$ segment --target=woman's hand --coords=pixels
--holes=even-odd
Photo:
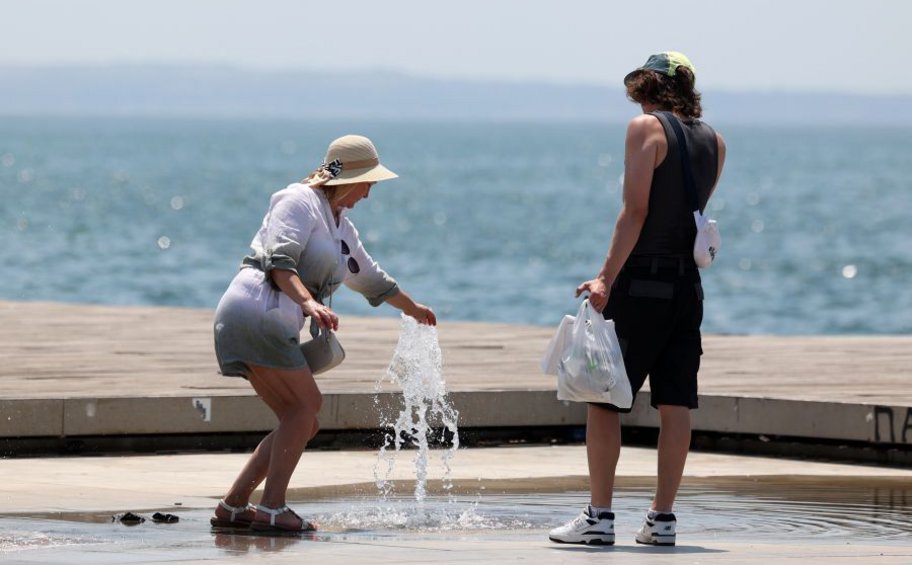
[[[585,282],[578,286],[576,290],[576,298],[585,292],[589,292],[589,299],[590,303],[597,312],[602,312],[607,304],[610,293],[610,289],[606,283],[600,278],[596,278]]]
[[[434,326],[437,324],[435,313],[428,307],[421,304],[415,303],[414,306],[404,310],[404,313],[416,319],[419,323]]]
[[[405,291],[400,289],[396,294],[386,299],[387,303],[403,312],[403,313],[412,317],[422,324],[433,325],[437,323],[435,314],[430,308],[422,304],[415,302]]]
[[[329,308],[319,303],[304,286],[296,270],[272,269],[269,274],[276,286],[296,303],[300,306],[305,315],[315,320],[319,328],[337,330],[338,326],[338,316]]]
[[[311,298],[303,303],[301,307],[305,315],[310,317],[315,320],[319,328],[337,330],[339,320],[337,315],[328,307]]]

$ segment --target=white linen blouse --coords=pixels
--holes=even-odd
[[[251,243],[252,253],[243,260],[241,268],[222,297],[216,310],[214,324],[216,354],[222,375],[250,377],[248,364],[293,369],[307,366],[300,348],[300,333],[306,323],[301,307],[275,285],[270,275],[273,269],[296,271],[307,290],[319,301],[324,302],[342,283],[366,297],[370,305],[377,306],[400,291],[398,285],[367,253],[352,222],[342,214],[337,225],[334,220],[330,204],[323,191],[304,184],[295,183],[272,195],[268,211]],[[317,331],[312,323],[311,333]]]
[[[309,292],[321,302],[337,289],[342,283],[363,295],[372,306],[377,306],[398,292],[398,285],[366,252],[355,227],[342,210],[338,226],[334,220],[330,204],[323,191],[300,183],[294,183],[274,194],[261,226],[251,242],[252,254],[244,259],[242,267],[257,268],[267,274],[274,269],[296,271]]]

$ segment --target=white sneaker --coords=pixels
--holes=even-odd
[[[611,545],[615,544],[614,513],[610,512],[602,512],[596,517],[590,516],[590,508],[587,506],[578,517],[563,526],[553,529],[549,533],[549,539],[554,542],[563,543],[598,544]]]
[[[674,513],[656,513],[650,512],[635,537],[636,542],[642,544],[665,546],[674,546],[676,538],[676,519]]]

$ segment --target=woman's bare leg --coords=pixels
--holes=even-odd
[[[262,440],[238,476],[225,498],[226,503],[235,506],[245,505],[253,491],[265,479],[266,483],[261,501],[262,505],[272,508],[283,507],[289,480],[307,443],[318,430],[316,417],[322,402],[322,396],[309,370],[288,370],[251,366],[250,382],[254,389],[279,419],[279,426]],[[301,523],[291,513],[276,517],[277,523],[295,527]],[[226,512],[218,507],[215,515]]]
[[[224,498],[226,503],[233,506],[242,506],[247,504],[251,495],[266,477],[268,471],[272,442],[276,431],[272,431],[262,439],[247,462]]]
[[[238,507],[246,507],[252,494],[265,478],[267,473],[273,435],[274,431],[263,438],[246,463],[223,499],[227,505]],[[215,516],[221,520],[229,520],[232,512],[216,505]],[[237,517],[245,521],[249,521],[253,519],[255,513],[251,510],[240,513]]]

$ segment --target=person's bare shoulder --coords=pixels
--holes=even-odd
[[[656,116],[648,114],[640,114],[629,121],[626,137],[626,145],[628,153],[635,151],[649,155],[649,159],[653,167],[657,167],[664,159],[667,153],[667,143],[664,129],[660,121]]]
[[[659,147],[665,146],[665,134],[664,129],[660,121],[656,116],[649,114],[641,114],[631,119],[628,125],[627,132],[627,138],[629,141],[640,142],[646,144],[654,144]]]
[[[659,119],[655,116],[650,114],[640,114],[629,121],[627,130],[629,135],[632,134],[638,134],[642,136],[649,135],[647,134],[664,131]]]
[[[719,158],[720,166],[724,164],[726,156],[727,147],[723,137],[716,131],[716,137],[718,149]]]

